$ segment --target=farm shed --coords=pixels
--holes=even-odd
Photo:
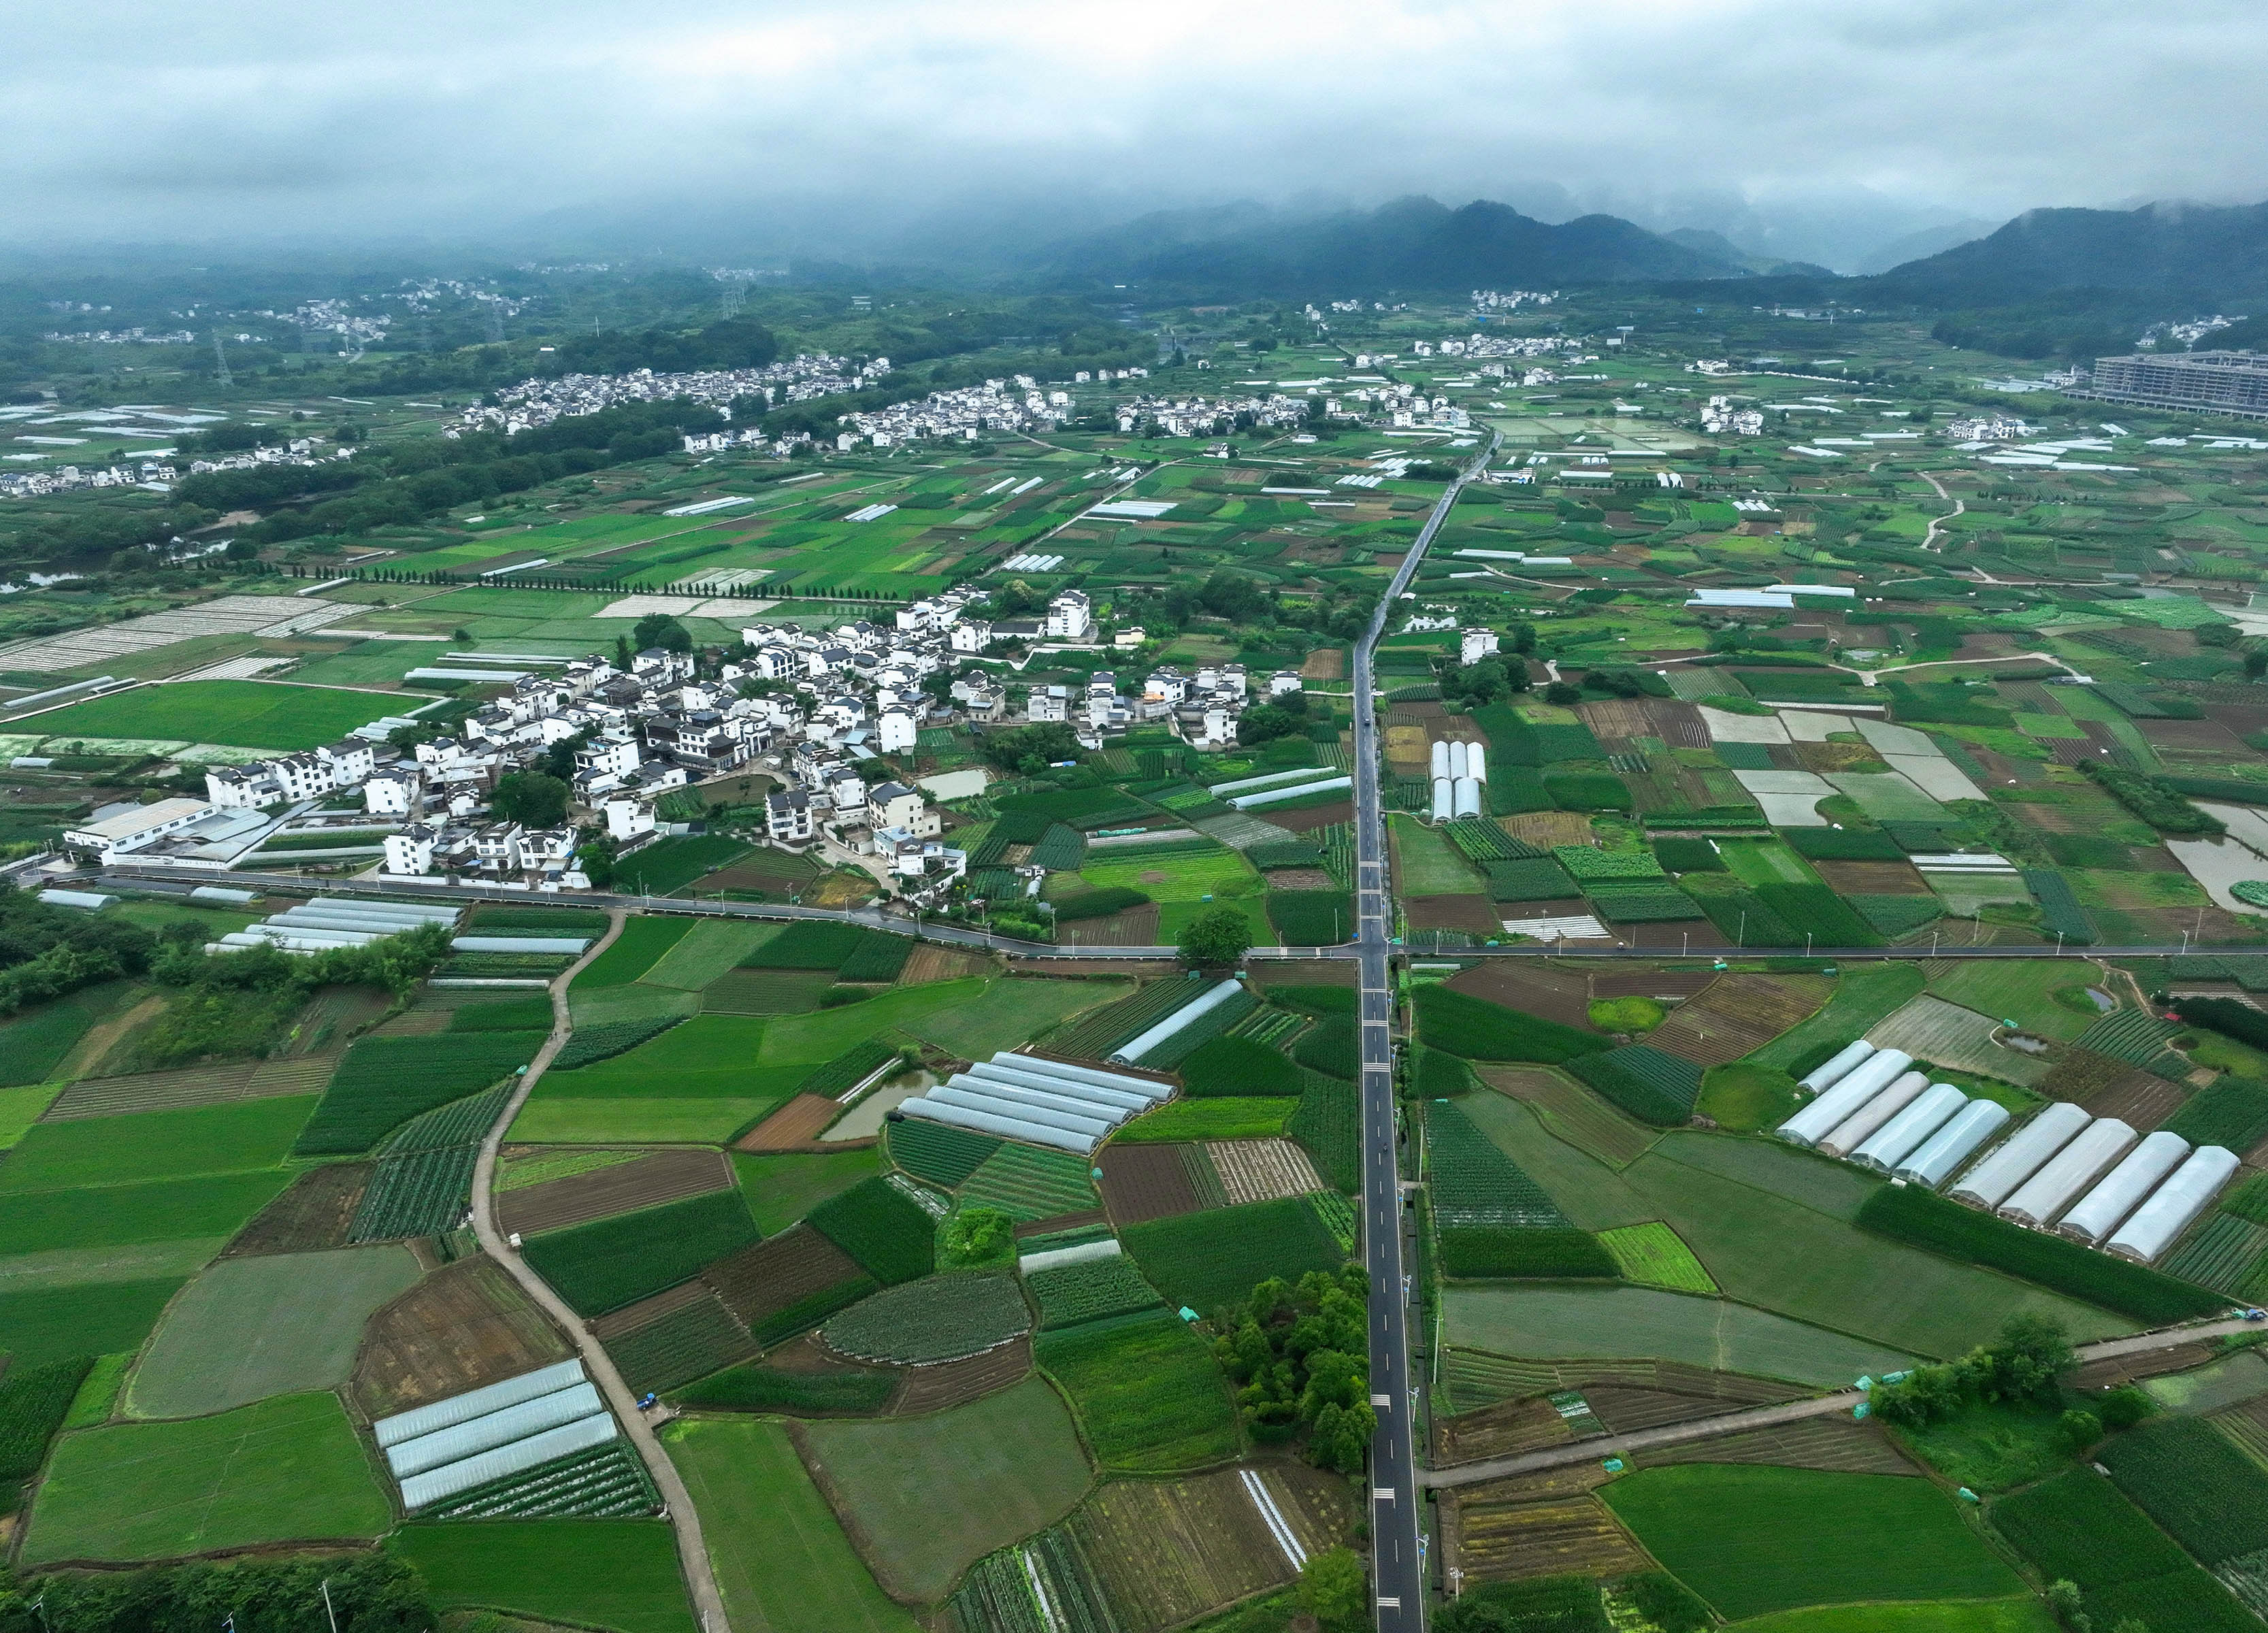
[[[1793,1115],[1777,1130],[1780,1136],[1796,1144],[1812,1146],[1911,1068],[1912,1058],[1902,1051],[1893,1049],[1878,1051]]]
[[[1892,1169],[1896,1177],[1934,1189],[1988,1140],[2011,1120],[2011,1113],[1995,1101],[1974,1099],[1920,1148]]]
[[[2134,1145],[2138,1134],[2130,1125],[2116,1118],[2096,1119],[2025,1181],[1998,1210],[2002,1217],[2034,1229],[2044,1229]]]
[[[1926,1092],[1929,1085],[1925,1073],[1909,1070],[1851,1114],[1830,1134],[1821,1138],[1815,1149],[1830,1157],[1845,1158]]]
[[[1799,1080],[1800,1087],[1816,1093],[1832,1086],[1876,1052],[1874,1045],[1861,1038],[1847,1045],[1825,1063]]]
[[[2160,1130],[2146,1136],[2122,1161],[2066,1214],[2056,1228],[2058,1233],[2092,1246],[2102,1241],[2192,1150],[2188,1141],[2169,1131]]]
[[[1114,1062],[1131,1064],[1197,1019],[1231,1000],[1241,990],[1240,983],[1232,978],[1221,981],[1201,997],[1181,1007],[1115,1050],[1108,1058]]]
[[[1955,1085],[1941,1083],[1934,1085],[1886,1122],[1850,1152],[1853,1161],[1882,1172],[1889,1172],[1951,1121],[1967,1106],[1969,1097]]]
[[[2241,1166],[2239,1157],[2224,1147],[2210,1146],[2198,1149],[2104,1244],[2113,1254],[2146,1263],[2156,1259],[2206,1207]]]
[[[2070,1102],[2058,1102],[2046,1107],[2007,1141],[1978,1162],[1948,1193],[1954,1199],[1987,1209],[1996,1208],[2093,1120],[2083,1107]]]

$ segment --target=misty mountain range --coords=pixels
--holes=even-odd
[[[1607,214],[1548,224],[1498,202],[1478,201],[1454,209],[1419,195],[1367,210],[1292,219],[1252,204],[1148,214],[1122,225],[1038,247],[1026,259],[1025,276],[1064,286],[1124,285],[1151,298],[1323,298],[1334,294],[1538,288],[1616,282],[1685,283],[1765,277],[1789,287],[1830,283],[1839,298],[1904,301],[1935,307],[2000,305],[2073,290],[2113,291],[2211,307],[2268,294],[2268,207],[2155,203],[2129,210],[2034,210],[1980,237],[1945,248],[1916,233],[1914,247],[1937,249],[1867,277],[1843,278],[1824,267],[1751,254],[1716,232],[1684,228],[1660,234]]]

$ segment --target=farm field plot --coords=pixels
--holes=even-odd
[[[799,1092],[734,1143],[735,1151],[749,1152],[791,1152],[813,1144],[832,1122],[843,1115],[843,1107],[828,1096]]]
[[[1146,1144],[1112,1142],[1100,1152],[1101,1196],[1114,1223],[1122,1226],[1194,1212],[1204,1204],[1180,1147],[1168,1144]]]
[[[674,1151],[652,1153],[584,1173],[567,1176],[508,1191],[499,1199],[498,1219],[504,1231],[531,1236],[725,1188],[733,1184],[733,1171],[721,1153],[705,1151]]]
[[[909,1600],[933,1601],[975,1559],[1063,1518],[1085,1493],[1091,1477],[1069,1415],[1046,1383],[1035,1378],[988,1399],[927,1417],[868,1423],[835,1421],[795,1423],[790,1431],[849,1532],[884,1585]]]
[[[666,1428],[663,1441],[699,1510],[726,1608],[737,1626],[763,1629],[772,1633],[916,1633],[916,1620],[882,1592],[806,1472],[785,1429],[775,1422],[682,1419]]]
[[[1999,1600],[1819,1607],[1773,1614],[1738,1623],[1738,1633],[2056,1633],[2058,1624],[2044,1606],[2029,1596]]]
[[[1013,1276],[1004,1273],[949,1272],[883,1291],[832,1318],[821,1331],[822,1340],[834,1352],[858,1360],[913,1366],[950,1361],[984,1352],[1030,1331],[1031,1316]]]
[[[724,1190],[563,1230],[527,1241],[524,1256],[578,1313],[590,1317],[607,1313],[695,1276],[705,1266],[755,1244],[759,1235],[736,1190]]]
[[[2080,1588],[2091,1615],[2132,1616],[2193,1633],[2234,1633],[2258,1624],[2229,1593],[2104,1478],[2080,1467],[1991,1503],[1985,1513],[1989,1521],[2045,1578],[2071,1580]]]
[[[1122,1254],[1109,1257],[1064,1264],[1026,1273],[1026,1289],[1039,1309],[1042,1328],[1047,1330],[1075,1326],[1082,1322],[1157,1307],[1160,1299],[1130,1260]]]
[[[1112,1144],[1263,1139],[1281,1135],[1301,1102],[1295,1098],[1259,1096],[1181,1099],[1138,1116],[1123,1127]]]
[[[393,1525],[392,1508],[337,1399],[326,1392],[284,1396],[218,1416],[159,1423],[125,1424],[77,1431],[62,1438],[37,1497],[23,1552],[26,1561],[157,1559],[299,1538],[375,1538]]]
[[[757,1057],[774,1021],[733,1015],[700,1014],[691,1017],[628,1050],[584,1066],[547,1072],[531,1099],[643,1098],[652,1094],[681,1100],[708,1097],[738,1100],[779,1100],[792,1092],[805,1073],[791,1067],[758,1065]]]
[[[2091,1339],[2128,1330],[2127,1324],[2102,1311],[1955,1261],[1889,1241],[1774,1193],[1690,1165],[1659,1149],[1624,1173],[1625,1183],[1653,1202],[1731,1297],[1800,1320],[1859,1335],[1907,1353],[1950,1358],[1990,1338],[2012,1313],[2026,1311],[2060,1320],[2078,1338]]]
[[[1205,1313],[1243,1298],[1260,1281],[1277,1276],[1293,1282],[1310,1269],[1336,1269],[1345,1255],[1305,1199],[1292,1198],[1160,1219],[1127,1228],[1121,1238],[1145,1276],[1173,1303]]]
[[[1600,1233],[1599,1241],[1607,1249],[1624,1279],[1635,1284],[1707,1295],[1719,1291],[1705,1269],[1669,1226],[1656,1222]]]
[[[1604,1487],[1602,1498],[1665,1566],[1731,1620],[1816,1604],[2007,1598],[2022,1591],[2022,1582],[1962,1521],[1951,1497],[1924,1480],[1753,1467],[1698,1465],[1640,1471]]]
[[[958,1189],[961,1205],[997,1208],[1022,1221],[1035,1221],[1092,1210],[1097,1203],[1087,1159],[1070,1154],[1006,1143],[976,1168]]]
[[[0,1212],[0,1258],[61,1249],[92,1249],[229,1236],[281,1191],[291,1177],[279,1168],[238,1173],[17,1194]]]
[[[601,1339],[630,1390],[638,1396],[675,1388],[755,1356],[760,1346],[711,1288],[698,1281],[687,1283],[591,1323],[592,1333]]]
[[[365,1151],[393,1129],[418,1114],[487,1088],[531,1061],[547,1040],[543,1033],[455,1033],[433,1036],[364,1038],[350,1049],[298,1136],[293,1151],[299,1155],[352,1154]]]
[[[269,1168],[282,1162],[316,1102],[311,1095],[218,1106],[35,1125],[0,1164],[0,1194],[115,1185]]]
[[[1290,1140],[1212,1142],[1205,1149],[1230,1204],[1266,1202],[1325,1189],[1324,1184],[1305,1151]]]
[[[354,1360],[351,1396],[365,1416],[376,1418],[514,1377],[567,1357],[569,1344],[504,1271],[483,1256],[457,1262],[432,1274],[378,1312],[368,1322],[362,1348]]]
[[[696,1626],[685,1593],[671,1528],[656,1521],[577,1519],[410,1525],[389,1540],[387,1549],[414,1565],[429,1585],[436,1608],[482,1607],[616,1629],[621,1633],[694,1633]]]
[[[1844,1385],[1863,1373],[1900,1369],[1912,1361],[1899,1351],[1730,1302],[1640,1288],[1495,1286],[1466,1284],[1447,1289],[1442,1298],[1447,1343],[1503,1356],[1545,1358],[1652,1357],[1826,1387]]]
[[[1840,975],[1824,1009],[1754,1052],[1751,1057],[1757,1064],[1784,1070],[1826,1044],[1838,1047],[1856,1037],[1871,1036],[1871,1028],[1922,991],[1926,978],[1918,965],[1902,961],[1865,965]]]
[[[1091,1563],[1125,1633],[1158,1633],[1211,1610],[1293,1579],[1293,1569],[1234,1469],[1189,1479],[1111,1482],[1098,1489],[1064,1526]],[[1301,1546],[1312,1554],[1340,1543],[1346,1534],[1344,1497],[1322,1475],[1297,1466],[1267,1465],[1256,1470]]]
[[[681,917],[629,916],[614,942],[578,974],[572,984],[572,992],[578,997],[596,989],[626,985],[635,982],[660,960],[699,921]]]
[[[330,1163],[298,1174],[285,1191],[260,1211],[225,1247],[229,1256],[245,1256],[320,1250],[345,1247],[375,1165],[364,1162]]]
[[[109,1078],[84,1078],[68,1086],[41,1116],[44,1122],[209,1106],[248,1100],[320,1093],[338,1063],[336,1056],[313,1055],[273,1058],[254,1063],[237,1062],[161,1072]]]
[[[246,680],[211,680],[149,686],[72,705],[39,717],[39,725],[47,733],[68,737],[179,740],[284,751],[302,750],[335,741],[357,727],[398,710],[401,704],[388,696],[365,692]]]
[[[914,1035],[962,1058],[982,1060],[1000,1049],[1015,1048],[1059,1022],[1129,995],[1131,984],[1106,981],[1075,982],[1019,977],[993,981],[975,1002],[937,1008],[925,1015],[896,1022]],[[895,997],[932,990],[917,987],[895,989],[889,997]]]
[[[779,933],[780,926],[751,920],[698,920],[638,978],[645,983],[696,991],[738,966],[747,956]]]
[[[173,1295],[184,1284],[185,1274],[153,1276],[129,1273],[129,1279],[63,1283],[20,1287],[0,1294],[0,1350],[11,1355],[11,1365],[32,1367],[84,1355],[129,1353],[138,1350]],[[195,1244],[199,1259],[208,1256],[211,1243]]]
[[[931,1026],[954,1012],[981,1010],[997,981],[986,978],[973,978],[924,987],[895,988],[859,1004],[819,1012],[773,1018],[766,1026],[757,1063],[770,1067],[815,1067],[838,1057],[855,1046],[895,1027],[929,1041]],[[1013,1037],[985,1044],[978,1054],[964,1054],[963,1058],[979,1058],[1022,1041],[1029,1033],[1020,1032]],[[1039,987],[1085,984],[1034,982]]]
[[[2100,1010],[2084,993],[2088,985],[2102,986],[2102,977],[2091,964],[2054,960],[1970,960],[1955,962],[1948,973],[1931,981],[1928,991],[1933,996],[1993,1019],[2014,1019],[2028,1030],[2059,1041],[2073,1041],[2100,1018]]]
[[[771,1236],[784,1231],[814,1207],[880,1172],[880,1154],[872,1147],[834,1152],[799,1152],[758,1155],[735,1153],[733,1161],[741,1190],[758,1228]]]
[[[1032,1372],[1031,1343],[1027,1338],[1020,1338],[962,1360],[912,1369],[891,1408],[895,1416],[912,1417],[966,1405],[1020,1381]]]
[[[331,1387],[347,1380],[369,1316],[417,1282],[417,1260],[404,1247],[384,1246],[311,1254],[223,1260],[200,1276],[169,1309],[129,1383],[124,1403],[129,1416],[145,1418],[191,1417],[230,1409],[276,1395]]]
[[[1498,1504],[1458,1503],[1455,1561],[1467,1580],[1579,1573],[1604,1578],[1647,1570],[1650,1562],[1610,1511],[1593,1495],[1572,1495],[1555,1500]]]
[[[1035,1359],[1068,1393],[1096,1459],[1104,1467],[1153,1472],[1204,1467],[1236,1455],[1239,1438],[1224,1379],[1205,1344],[1175,1315],[1160,1310],[1113,1317],[1043,1335],[1035,1346]]]
[[[1705,1066],[1727,1063],[1755,1050],[1818,1010],[1828,996],[1820,978],[1726,975],[1700,994],[1683,1004],[1645,1040],[1650,1046]]]
[[[1484,888],[1482,876],[1439,831],[1424,826],[1414,818],[1397,813],[1389,819],[1397,893],[1406,896],[1474,894]]]
[[[1865,1035],[1881,1049],[1902,1048],[1917,1061],[2029,1086],[2043,1078],[2050,1069],[2046,1062],[1992,1042],[1995,1019],[1926,994],[1916,998],[1868,1030]]]
[[[772,1099],[638,1097],[614,1094],[599,1097],[547,1096],[542,1091],[556,1079],[548,1075],[512,1122],[507,1136],[516,1142],[558,1144],[722,1144],[770,1111],[778,1101]]]
[[[1484,1065],[1476,1070],[1489,1088],[1527,1104],[1555,1136],[1615,1168],[1625,1167],[1647,1151],[1660,1136],[1660,1131],[1642,1124],[1615,1109],[1592,1092],[1550,1068]]]
[[[1691,1464],[1747,1464],[1911,1477],[1918,1472],[1876,1427],[1838,1417],[1802,1419],[1790,1423],[1737,1432],[1651,1450],[1639,1460],[1645,1467]],[[1608,1390],[1608,1410],[1613,1412],[1624,1404]]]
[[[854,1259],[806,1224],[800,1225],[706,1267],[702,1278],[719,1293],[733,1313],[767,1342],[812,1325],[877,1287]],[[785,1330],[771,1331],[774,1323],[784,1323]],[[807,1315],[807,1320],[785,1319]]]

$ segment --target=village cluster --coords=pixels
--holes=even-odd
[[[567,661],[554,673],[517,673],[509,691],[469,714],[453,733],[396,746],[408,717],[382,717],[335,745],[207,771],[205,797],[99,811],[65,842],[107,863],[131,857],[222,871],[282,835],[306,859],[320,859],[323,836],[336,835],[342,854],[382,843],[384,872],[397,876],[451,875],[549,892],[591,887],[577,856],[587,832],[603,831],[621,864],[671,828],[656,805],[669,791],[742,769],[761,770],[779,785],[766,795],[764,835],[773,844],[870,870],[910,900],[933,904],[967,872],[966,854],[943,842],[944,818],[882,758],[911,753],[921,732],[957,725],[1064,724],[1091,749],[1138,724],[1162,723],[1200,750],[1233,746],[1247,705],[1301,688],[1289,670],[1256,684],[1238,663],[1155,669],[1130,693],[1110,670],[1096,672],[1083,688],[1048,684],[1012,689],[978,666],[1004,665],[1003,645],[1094,648],[1101,643],[1088,596],[1066,588],[1031,617],[983,617],[976,589],[963,586],[898,609],[889,622],[855,621],[822,632],[758,622],[741,629],[742,649],[704,678],[693,655],[654,649],[636,653],[624,669],[602,656]],[[562,743],[571,746],[569,819],[541,828],[508,820],[493,808],[503,779],[538,769]],[[1117,631],[1116,645],[1139,647],[1142,630]]]

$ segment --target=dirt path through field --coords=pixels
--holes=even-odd
[[[1811,1418],[1848,1415],[1864,1396],[1854,1388],[1816,1398],[1753,1408],[1624,1433],[1586,1437],[1564,1445],[1462,1465],[1451,1469],[1419,1469],[1418,1478],[1420,1484],[1439,1488],[1464,1486],[1544,1469]],[[2078,1346],[2080,1362],[2182,1347],[2220,1334],[2258,1331],[2257,1325],[2235,1318]]]
[[[622,933],[627,916],[623,909],[614,909],[608,931],[550,985],[554,1027],[481,1144],[473,1184],[474,1225],[483,1251],[510,1274],[574,1342],[590,1379],[599,1387],[659,1490],[673,1526],[694,1609],[703,1633],[728,1633],[729,1624],[703,1535],[700,1517],[681,1477],[659,1442],[611,1357],[586,1326],[507,1243],[497,1225],[493,1184],[503,1136],[571,1033],[568,989],[575,975],[606,951]]]

